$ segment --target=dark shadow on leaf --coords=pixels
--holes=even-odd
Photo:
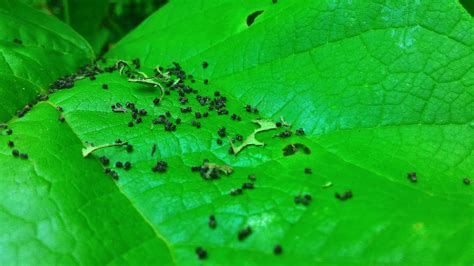
[[[472,16],[474,16],[474,0],[459,0],[460,3],[468,13]]]

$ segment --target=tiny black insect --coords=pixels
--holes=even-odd
[[[132,166],[130,162],[128,162],[128,161],[124,163],[123,167],[125,170],[129,170],[131,167]]]
[[[166,112],[165,113],[166,117],[171,117],[171,113],[168,111]]]
[[[214,94],[215,97],[219,97],[220,96],[220,92],[219,91],[215,91]]]
[[[350,190],[346,191],[346,192],[342,194],[338,193],[335,193],[335,197],[340,200],[343,201],[347,200],[348,199],[352,198],[353,195],[351,190]]]
[[[22,43],[22,41],[20,39],[16,38],[14,38],[13,41],[16,45],[17,44],[21,45]]]
[[[142,116],[146,116],[147,115],[147,111],[144,109],[140,109],[138,113]]]
[[[236,188],[238,189],[234,189],[230,191],[230,195],[233,196],[241,195],[243,192],[244,191],[240,188]]]
[[[218,145],[222,145],[223,144],[222,139],[221,140],[220,138],[216,140],[216,142]]]
[[[12,148],[13,146],[14,148],[14,142],[12,141],[8,141],[7,143],[8,147]]]
[[[208,80],[206,78],[204,81],[205,86],[206,85],[208,84]]]
[[[213,229],[216,228],[217,224],[216,220],[214,215],[210,215],[208,223],[209,227]]]
[[[101,156],[99,159],[100,162],[105,166],[109,164],[110,162],[110,160],[105,156]]]
[[[220,137],[223,138],[226,136],[226,128],[224,127],[220,128],[219,128],[217,132]]]
[[[409,172],[407,175],[407,177],[410,181],[414,183],[417,182],[417,176],[416,172]]]
[[[294,201],[296,204],[300,204],[302,201],[302,197],[300,196],[296,196],[294,197]]]
[[[242,189],[252,189],[254,188],[254,184],[252,183],[243,183],[242,185]]]
[[[195,115],[196,119],[202,118],[200,117],[202,116],[200,112],[195,112]]]
[[[13,131],[12,129],[7,129],[6,132],[7,135],[12,135]]]
[[[119,161],[117,161],[115,165],[117,168],[122,168],[123,167],[123,163]]]
[[[57,111],[62,112],[64,111],[62,107],[60,106],[58,106],[56,107]]]
[[[140,124],[142,122],[142,118],[140,117],[138,117],[135,121],[136,124]]]
[[[204,112],[203,115],[203,117],[208,117],[209,113],[208,112]]]
[[[301,203],[306,206],[310,204],[312,199],[311,195],[307,194],[305,194],[302,199]]]
[[[114,171],[110,171],[110,173],[109,173],[111,177],[115,180],[118,180],[119,178],[119,177],[118,173]]]
[[[282,123],[281,122],[277,122],[275,123],[276,127],[281,127],[282,125]]]
[[[20,153],[19,155],[21,159],[28,159],[28,154],[24,153]]]
[[[159,160],[156,164],[152,169],[153,172],[159,172],[161,173],[166,171],[168,166],[168,165],[165,161]]]
[[[65,120],[65,119],[64,115],[61,114],[58,119],[60,122],[64,122]]]
[[[107,90],[109,88],[108,85],[109,84],[102,84],[102,89]]]
[[[250,226],[247,226],[247,227],[240,231],[239,231],[238,235],[238,239],[241,241],[242,241],[248,237],[252,232],[252,230]]]
[[[304,169],[304,173],[308,174],[312,174],[312,168],[307,167]]]
[[[274,254],[279,255],[282,253],[282,246],[278,244],[276,246],[275,244],[274,250]]]
[[[154,105],[158,105],[160,102],[160,98],[155,98],[154,97],[153,102]]]
[[[126,149],[128,153],[129,151],[129,153],[133,151],[133,145],[129,144],[127,144]]]
[[[195,251],[198,257],[198,259],[202,260],[206,259],[208,255],[206,250],[205,250],[201,247],[197,247]]]
[[[239,134],[236,135],[236,140],[238,141],[242,141],[243,140],[243,136]]]
[[[176,122],[175,120],[176,124],[180,124],[181,123],[181,119],[180,118],[176,118]]]
[[[206,69],[208,66],[208,62],[206,61],[205,60],[202,64],[203,69]]]
[[[293,133],[289,130],[285,130],[287,131],[279,132],[281,133],[277,134],[278,137],[283,138],[287,138],[291,136],[292,134]]]
[[[463,183],[466,185],[470,185],[471,181],[468,177],[464,177],[463,179]]]
[[[305,132],[303,128],[300,128],[296,130],[296,135],[302,136],[300,135],[305,135]]]
[[[129,121],[131,122],[128,122],[128,127],[133,127],[134,125],[133,121]]]
[[[121,144],[124,142],[120,139],[116,139],[115,142],[117,144]]]
[[[17,149],[13,149],[15,150],[12,150],[12,154],[14,157],[18,157],[20,154],[18,150]]]

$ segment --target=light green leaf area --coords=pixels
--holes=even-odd
[[[48,85],[60,76],[71,73],[80,66],[91,61],[94,55],[88,43],[70,28],[55,18],[16,1],[1,0],[0,5],[0,33],[2,37],[0,44],[0,122],[6,122],[22,107],[33,100],[38,94],[47,90]],[[16,38],[21,44],[14,42]]]
[[[474,123],[473,20],[456,1],[401,3],[382,1],[278,1],[277,5],[268,1],[181,1],[168,3],[118,44],[107,56],[112,59],[141,58],[143,71],[150,74],[153,67],[178,62],[197,79],[195,84],[188,83],[202,95],[212,96],[215,90],[228,98],[228,110],[243,117],[241,123],[211,111],[209,117],[197,120],[203,125],[198,129],[192,126],[193,114],[183,114],[175,91],[156,107],[152,101],[161,91],[144,84],[131,83],[117,73],[99,75],[95,81],[82,80],[71,90],[60,91],[22,118],[12,123],[13,135],[0,137],[1,183],[1,194],[11,195],[1,202],[1,229],[15,234],[1,233],[0,253],[11,255],[4,261],[28,264],[41,258],[48,261],[80,264],[97,263],[138,264],[149,258],[154,264],[198,265],[195,248],[201,246],[209,252],[203,264],[224,265],[404,264],[461,265],[474,263],[474,206],[472,185],[463,184],[463,176],[474,177]],[[255,139],[267,145],[246,147],[237,156],[228,154],[229,143],[217,144],[217,128],[226,126],[229,138],[238,133],[245,138],[259,127],[251,121],[260,118],[278,121],[282,116],[293,128],[305,128],[306,135],[281,139],[273,136],[283,129],[259,132]],[[190,168],[204,161],[232,167],[233,173],[216,180],[205,180]],[[130,113],[113,113],[110,105],[129,101],[147,110],[142,123],[129,128]],[[115,169],[121,177],[114,183],[96,159],[103,155],[111,157],[111,166],[117,161],[133,163],[131,170]],[[175,132],[164,132],[162,125],[153,125],[151,121],[167,111],[183,120]],[[83,159],[81,151],[89,142],[98,146],[112,143],[119,138],[134,145],[130,154],[122,146],[99,149]],[[307,146],[312,152],[284,156],[282,149],[295,142]],[[229,192],[247,182],[250,174],[256,175],[255,188],[231,197]],[[30,158],[26,161],[12,156],[6,140],[13,140],[20,151],[27,151]],[[313,196],[308,206],[294,204],[294,196],[307,193]],[[164,174],[150,170],[159,158],[170,165]],[[248,225],[252,226],[252,234],[243,241],[238,241],[238,232]],[[258,10],[264,11],[250,27],[246,25],[247,16]],[[351,189],[354,197],[342,202],[334,195]],[[205,111],[190,93],[189,98],[193,111]],[[208,225],[209,214],[215,214],[218,226],[212,230]],[[259,115],[245,112],[245,104],[259,107]],[[65,123],[58,121],[57,105],[64,108]],[[417,172],[418,182],[413,184],[407,178],[407,172]],[[282,244],[283,253],[275,256],[273,249],[276,244]],[[305,167],[312,167],[313,174],[304,174]],[[200,67],[203,61],[210,62],[207,70]],[[152,155],[153,144],[157,144],[156,154]],[[100,88],[106,82],[108,90]]]

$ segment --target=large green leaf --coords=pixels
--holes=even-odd
[[[217,90],[227,97],[229,110],[242,116],[241,123],[211,111],[208,118],[200,119],[201,129],[191,126],[193,114],[181,114],[175,91],[156,107],[152,101],[161,91],[142,84],[131,83],[117,73],[99,75],[95,81],[79,81],[74,89],[57,92],[22,119],[12,123],[13,135],[2,137],[2,141],[13,140],[20,150],[29,152],[29,160],[14,159],[6,144],[0,146],[1,161],[8,165],[0,170],[2,193],[10,196],[1,203],[2,240],[0,246],[8,262],[30,263],[40,258],[50,261],[81,264],[114,262],[134,264],[151,257],[156,264],[197,264],[195,248],[202,245],[209,253],[206,264],[374,264],[389,263],[412,264],[472,264],[474,260],[474,207],[472,186],[463,184],[463,176],[474,176],[474,123],[473,20],[457,2],[448,0],[407,3],[380,1],[281,1],[277,3],[250,1],[182,1],[169,3],[119,43],[109,54],[110,60],[141,58],[143,71],[150,74],[153,67],[177,61],[198,80],[192,86],[202,95],[212,95]],[[304,127],[306,135],[284,139],[272,137],[278,130],[258,134],[257,139],[266,143],[266,147],[249,147],[237,155],[228,155],[229,144],[217,145],[217,128],[226,126],[229,137],[239,133],[246,137],[257,127],[250,120],[260,117],[277,121],[282,116],[295,128]],[[204,159],[233,167],[234,172],[217,180],[205,180],[189,168],[201,164]],[[149,111],[141,123],[128,128],[130,113],[113,113],[109,105],[128,100]],[[122,146],[97,150],[89,158],[80,158],[80,143],[109,144],[119,137],[134,145],[134,151],[128,154]],[[121,177],[114,183],[104,174],[96,158],[107,155],[113,161],[132,161],[131,170],[116,169]],[[175,132],[165,132],[161,126],[151,124],[152,119],[167,111],[183,120]],[[230,196],[229,191],[242,185],[250,174],[256,174],[255,188],[237,196]],[[290,143],[302,143],[312,151],[309,155],[300,152],[284,157],[282,150]],[[313,199],[309,206],[295,205],[293,196],[310,193]],[[165,174],[151,171],[158,158],[167,162],[169,167]],[[254,232],[244,241],[238,241],[237,233],[249,224]],[[337,200],[334,195],[352,189],[354,197],[346,201]],[[64,109],[65,123],[57,121],[59,114],[52,107],[58,105]],[[258,106],[259,115],[244,112],[245,104]],[[217,217],[217,229],[207,227],[210,213]],[[248,27],[246,17],[256,11],[263,11]],[[194,111],[205,111],[190,94],[189,99]],[[407,172],[417,172],[418,183],[408,181]],[[273,255],[273,246],[282,244],[283,254]],[[96,239],[101,239],[116,246],[101,245]],[[313,174],[304,174],[305,167],[313,168]],[[201,67],[202,61],[210,62],[207,69]],[[156,155],[151,154],[153,144],[157,144]],[[47,220],[51,226],[40,226]],[[100,88],[106,82],[108,90]]]

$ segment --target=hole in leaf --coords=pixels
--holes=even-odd
[[[247,26],[251,26],[254,22],[256,18],[264,12],[263,10],[259,10],[254,12],[249,15],[248,16],[246,21],[247,25]]]
[[[303,144],[299,143],[294,143],[286,146],[283,150],[283,154],[284,156],[288,156],[293,155],[299,151],[301,151],[305,154],[311,154],[311,152],[310,148]]]
[[[468,13],[472,16],[474,16],[474,1],[472,0],[459,0],[460,3]]]

